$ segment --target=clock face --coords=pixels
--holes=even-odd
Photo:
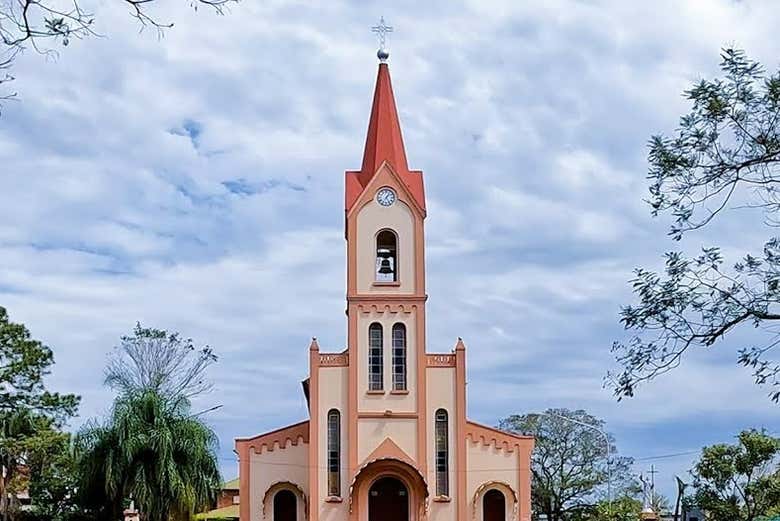
[[[379,204],[383,206],[388,207],[392,205],[396,200],[396,193],[391,189],[386,187],[379,190],[376,195],[376,199]]]

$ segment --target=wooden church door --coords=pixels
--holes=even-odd
[[[275,494],[273,502],[273,521],[297,521],[297,499],[294,493],[289,490],[281,490]]]
[[[408,492],[406,488],[398,479],[389,477],[380,479],[374,483],[369,492],[369,521],[409,521],[409,503]]]
[[[483,502],[483,521],[505,521],[506,507],[505,498],[503,493],[495,489],[491,489],[484,495]]]

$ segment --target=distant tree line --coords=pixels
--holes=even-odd
[[[549,409],[545,412],[511,416],[499,422],[499,428],[513,432],[534,435],[536,445],[532,457],[532,505],[534,520],[542,518],[548,521],[637,521],[645,503],[658,514],[674,513],[667,497],[641,485],[641,477],[632,472],[633,458],[620,456],[613,436],[607,431],[605,422],[581,410]],[[744,430],[737,438],[736,443],[715,445],[703,448],[699,458],[686,479],[690,482],[690,492],[683,497],[681,505],[686,509],[696,507],[707,513],[706,521],[761,521],[780,514],[780,439],[758,430]]]

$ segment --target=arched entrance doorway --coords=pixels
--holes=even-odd
[[[424,521],[426,514],[426,499],[428,495],[428,486],[423,474],[408,456],[388,438],[365,460],[356,473],[349,488],[349,503],[350,521]],[[383,510],[382,501],[387,498],[393,498],[394,505]]]
[[[495,489],[491,489],[484,494],[483,501],[483,521],[505,521],[506,513],[506,502],[504,494],[500,491]]]
[[[273,521],[297,521],[297,499],[294,493],[289,490],[283,489],[276,493],[273,500]]]
[[[384,477],[374,482],[369,491],[368,505],[369,515],[369,521],[409,521],[409,492],[403,483],[398,479],[391,477]]]

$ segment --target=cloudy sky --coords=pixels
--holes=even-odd
[[[392,76],[411,168],[424,169],[428,199],[427,239],[429,352],[447,352],[461,335],[468,346],[469,414],[474,420],[494,424],[503,416],[555,407],[583,408],[606,419],[622,453],[638,458],[637,471],[656,463],[661,489],[671,493],[674,473],[684,473],[701,445],[729,441],[744,426],[780,430],[778,410],[734,361],[745,336],[734,335],[708,353],[693,353],[679,370],[642,388],[636,398],[618,404],[603,385],[612,341],[623,337],[617,311],[632,299],[627,282],[634,266],[657,267],[664,250],[722,244],[730,255],[759,248],[764,238],[758,214],[720,223],[675,245],[666,236],[668,219],[653,220],[642,200],[646,190],[646,141],[652,133],[672,131],[687,106],[680,93],[696,79],[716,75],[721,45],[737,44],[772,68],[778,67],[780,10],[774,1],[645,2],[404,2],[306,3],[245,0],[221,16],[174,1],[154,14],[177,23],[160,40],[153,31],[141,31],[121,2],[100,0],[83,4],[94,11],[101,37],[72,42],[55,61],[29,51],[16,62],[18,101],[4,104],[0,125],[0,304],[54,349],[57,363],[49,382],[54,388],[83,395],[82,419],[106,413],[112,395],[101,383],[107,353],[135,323],[177,330],[215,348],[221,359],[211,372],[217,388],[202,405],[225,405],[209,417],[221,439],[220,458],[226,478],[237,474],[232,441],[307,417],[299,381],[305,377],[309,337],[317,336],[324,350],[340,351],[345,344],[343,205],[343,170],[359,167],[376,71],[376,41],[369,29],[382,14],[395,29],[390,41]]]

